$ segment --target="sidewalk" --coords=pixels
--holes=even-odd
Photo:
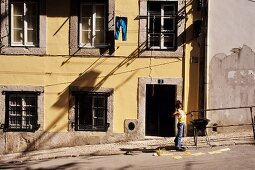
[[[130,154],[142,152],[155,152],[159,147],[169,149],[169,147],[173,146],[173,142],[174,138],[173,137],[169,138],[157,137],[147,137],[143,140],[139,141],[134,141],[117,143],[94,145],[88,145],[71,147],[59,148],[54,149],[46,150],[33,151],[25,153],[16,153],[12,154],[0,155],[0,161],[9,162],[20,162],[34,160],[52,159],[59,158],[67,157],[88,156],[86,155],[95,156],[103,156],[121,154]],[[243,132],[241,133],[225,134],[221,134],[213,135],[209,136],[210,140],[211,147],[221,146],[226,146],[248,144],[255,144],[254,138],[252,132]],[[197,148],[194,145],[194,141],[193,137],[183,137],[183,144],[186,148],[192,150]],[[207,143],[205,137],[198,136],[198,149],[201,148],[210,147]]]

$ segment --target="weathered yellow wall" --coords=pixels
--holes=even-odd
[[[121,0],[117,0],[115,5],[116,15],[128,17],[128,33],[126,42],[122,41],[122,37],[115,43],[118,48],[113,57],[95,57],[91,58],[73,57],[68,56],[69,30],[69,23],[68,19],[69,9],[69,0],[61,0],[55,1],[47,0],[47,56],[1,56],[0,61],[1,65],[0,70],[0,80],[2,85],[20,85],[45,86],[44,97],[44,130],[54,132],[62,131],[64,132],[68,130],[69,91],[68,90],[69,85],[79,85],[85,87],[97,86],[109,88],[114,88],[114,95],[113,132],[124,132],[124,119],[137,118],[137,112],[138,78],[143,77],[174,78],[183,76],[182,69],[182,59],[170,58],[136,58],[132,59],[126,58],[136,50],[138,42],[138,20],[134,19],[138,16],[138,0],[133,0],[125,1]],[[189,79],[185,79],[185,91],[187,89],[185,101],[190,97],[192,89],[188,87]],[[186,70],[185,75],[190,74],[188,61],[188,57],[186,60]],[[61,10],[55,10],[56,2],[61,4]],[[192,82],[196,79],[196,75],[192,75]],[[189,48],[187,48],[186,53],[189,54]]]
[[[39,78],[43,76],[44,68],[44,62],[43,58],[38,57],[20,56],[1,56],[0,59],[1,66],[0,69],[0,80],[1,84],[16,85],[29,85],[31,84],[40,86],[38,85],[44,84],[44,80]]]
[[[127,54],[130,54],[136,50],[138,46],[138,32],[139,24],[138,26],[139,20],[138,18],[137,20],[139,13],[139,5],[137,0],[132,0],[126,1],[120,0],[116,0],[115,7],[115,15],[117,16],[126,17],[128,18],[127,29],[127,41],[122,41],[122,32],[120,32],[120,35],[118,40],[116,40],[115,53],[116,56],[127,56]]]
[[[46,32],[47,36],[46,41],[47,50],[47,54],[54,55],[68,55],[69,53],[69,22],[70,4],[70,0],[57,0],[51,1],[53,0],[47,0],[46,4],[46,13],[47,17],[46,20],[47,28],[46,26],[47,31]]]
[[[45,103],[45,113],[44,126],[46,131],[67,131],[68,115],[69,104],[68,97],[69,93],[68,88],[69,85],[93,86],[97,86],[110,88],[114,88],[114,132],[123,132],[123,123],[125,119],[132,118],[137,118],[137,93],[138,77],[180,77],[181,71],[182,61],[175,59],[149,59],[144,58],[135,60],[130,62],[125,58],[102,58],[98,60],[98,58],[88,59],[90,58],[71,58],[67,64],[61,65],[68,58],[62,57],[51,57],[25,56],[21,57],[11,56],[1,56],[0,61],[4,65],[0,69],[0,76],[1,84],[8,85],[29,85],[34,86],[36,85],[45,87],[44,95]],[[121,67],[118,65],[125,60],[127,62]],[[96,64],[93,62],[97,60]],[[81,78],[78,76],[82,74]]]
[[[199,12],[196,11],[196,2],[191,0],[187,0],[186,3],[187,22],[186,23],[186,37],[187,43],[186,41],[185,58],[185,73],[184,78],[185,82],[184,87],[184,99],[185,105],[184,103],[184,108],[187,112],[198,109],[198,104],[199,84],[199,63],[191,63],[191,57],[199,57],[199,48],[198,39],[194,39],[193,36],[193,22],[200,17]]]
[[[124,132],[124,119],[137,119],[137,95],[138,77],[160,77],[180,77],[181,72],[171,70],[181,70],[182,62],[176,59],[136,59],[130,63],[127,58],[115,57],[117,58],[103,58],[98,60],[98,58],[91,59],[77,58],[73,58],[64,66],[60,67],[61,63],[66,60],[60,56],[57,61],[52,65],[52,59],[48,57],[47,67],[54,72],[48,77],[49,80],[45,82],[46,90],[46,94],[49,101],[46,105],[46,113],[50,114],[47,120],[52,120],[52,116],[50,113],[59,113],[53,118],[63,115],[63,121],[67,124],[68,91],[66,90],[72,81],[71,85],[79,85],[91,87],[93,86],[97,86],[109,88],[114,88],[114,117],[113,121],[114,132]],[[78,77],[80,73],[84,74],[79,78]],[[58,100],[61,95],[62,100]],[[57,125],[54,129],[58,129]],[[87,69],[92,67],[94,69]],[[62,98],[63,95],[67,97]],[[55,67],[58,66],[59,70]],[[121,62],[122,66],[119,66]],[[60,121],[58,125],[61,125]]]

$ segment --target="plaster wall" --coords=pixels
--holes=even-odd
[[[138,54],[138,48],[137,50],[138,44],[138,31],[139,26],[138,25],[139,21],[138,17],[139,13],[139,1],[137,0],[129,0],[128,2],[124,2],[121,0],[115,0],[115,16],[123,17],[127,17],[128,18],[127,25],[127,41],[123,41],[122,38],[122,29],[118,40],[115,40],[115,56],[126,56],[127,53],[131,54],[133,53]]]
[[[147,77],[147,79],[151,79],[150,77],[163,79],[166,78],[181,78],[182,72],[180,68],[182,67],[182,61],[178,59],[161,59],[137,58],[130,60],[126,58],[92,58],[94,59],[76,57],[71,59],[68,63],[62,65],[68,58],[62,57],[12,56],[0,56],[0,62],[11,67],[1,67],[0,72],[0,76],[1,84],[8,87],[14,85],[18,86],[17,91],[22,86],[40,86],[44,87],[44,110],[43,129],[34,133],[25,133],[13,132],[1,133],[2,141],[5,145],[8,139],[8,147],[5,152],[16,152],[30,148],[31,150],[36,149],[47,148],[76,145],[103,143],[107,142],[124,141],[134,137],[128,136],[124,133],[124,123],[126,119],[138,119],[138,84],[139,77]],[[113,114],[111,126],[111,130],[106,132],[77,132],[70,129],[71,125],[70,117],[70,104],[71,100],[70,89],[71,86],[86,87],[93,87],[97,89],[113,89]],[[136,138],[145,136],[135,133]],[[10,141],[19,141],[20,144],[10,143]],[[178,95],[181,95],[181,90]],[[66,142],[67,138],[69,142]]]
[[[255,12],[254,8],[255,6],[255,2],[247,0],[235,0],[235,3],[231,0],[225,0],[223,1],[219,0],[209,0],[208,20],[208,62],[212,59],[214,55],[219,53],[223,53],[227,55],[230,54],[230,50],[233,48],[238,48],[243,46],[244,44],[252,48],[255,47],[255,36],[254,31],[255,19],[254,21]]]
[[[210,71],[209,78],[210,76],[208,95],[208,108],[225,108],[238,107],[255,106],[255,85],[255,54],[253,50],[247,46],[243,46],[242,48],[235,52],[230,55],[220,54],[217,55],[211,60],[209,69]],[[249,107],[244,109],[213,111],[207,112],[207,117],[211,120],[209,124],[226,125],[234,125],[252,123],[251,118],[251,111]]]
[[[70,15],[69,17],[70,11],[70,0],[53,0],[55,1],[50,0],[46,0],[46,12],[47,20],[46,18],[47,32],[46,31],[47,38],[47,42],[46,44],[47,48],[46,52],[50,55],[68,55],[69,53],[69,25]]]
[[[255,13],[254,9],[255,5],[254,1],[248,1],[238,0],[233,3],[231,0],[219,1],[221,0],[209,1],[208,24],[207,57],[207,80],[206,84],[208,84],[206,94],[207,92],[207,109],[253,106],[255,105],[254,94],[255,96],[254,88],[255,78],[254,80],[255,57],[254,53],[255,41],[254,27],[255,23],[254,19]],[[228,110],[207,112],[207,117],[211,120],[209,124],[227,125],[234,124],[251,123],[250,109],[238,109],[236,110]],[[224,131],[230,130],[233,128],[225,128],[221,130]],[[237,128],[238,129],[242,129],[245,127]]]
[[[139,58],[136,41],[138,43],[138,21],[135,19],[138,14],[138,1],[125,1],[117,0],[113,6],[119,16],[128,16],[128,39],[125,43],[121,39],[116,42],[118,49],[112,56],[92,55],[88,54],[79,56],[69,55],[69,23],[70,1],[66,0],[60,2],[60,0],[56,1],[46,0],[46,11],[44,17],[46,25],[46,54],[41,52],[39,57],[35,52],[29,55],[18,55],[15,53],[5,53],[0,56],[0,84],[5,87],[9,87],[15,86],[17,90],[22,90],[22,87],[28,87],[39,86],[43,88],[43,109],[42,128],[34,133],[28,132],[10,132],[6,133],[0,130],[0,143],[5,147],[0,150],[1,153],[6,153],[58,147],[88,144],[95,144],[119,141],[123,141],[131,139],[133,134],[125,134],[124,122],[127,120],[137,120],[139,113],[138,93],[139,77],[150,79],[154,77],[155,81],[159,78],[168,80],[171,79],[170,83],[176,83],[171,80],[177,78],[180,87],[178,93],[180,99],[182,94],[183,59],[178,50],[176,53],[178,58],[156,58],[158,57]],[[106,132],[79,132],[73,131],[71,125],[72,109],[69,104],[73,101],[69,89],[74,86],[82,88],[111,89],[114,94],[112,97],[113,105],[110,130]],[[135,133],[135,137],[144,137],[138,133]],[[4,104],[0,109],[4,109]],[[2,112],[1,118],[5,114]]]
[[[198,37],[194,37],[194,22],[201,19],[201,14],[200,16],[201,11],[196,10],[197,8],[197,1],[190,0],[186,0],[186,15],[187,13],[185,26],[186,28],[186,36],[185,55],[184,86],[184,110],[188,112],[192,110],[198,110],[198,104],[199,82],[199,67],[200,57],[204,57],[200,55],[200,40]],[[188,122],[191,118],[190,115],[189,117],[188,115]],[[198,60],[195,62],[193,61],[194,58]],[[197,115],[193,115],[196,116],[197,118]]]
[[[45,93],[48,97],[45,102],[46,116],[47,123],[46,127],[51,127],[49,131],[60,131],[58,130],[66,131],[68,127],[59,128],[62,126],[50,126],[58,116],[63,116],[63,122],[67,118],[63,115],[67,115],[68,111],[68,105],[69,87],[71,86],[105,88],[114,88],[114,104],[113,131],[121,134],[124,130],[123,123],[125,119],[137,119],[137,95],[138,77],[160,77],[158,78],[167,77],[181,77],[181,71],[182,61],[177,59],[156,59],[136,58],[132,59],[122,58],[93,58],[95,59],[74,58],[64,65],[60,67],[61,64],[66,58],[59,57],[54,60],[50,58],[46,58],[46,68],[47,72],[45,76]]]

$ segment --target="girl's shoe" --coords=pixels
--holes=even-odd
[[[176,151],[182,151],[182,152],[186,151],[186,148],[182,147],[176,147]]]

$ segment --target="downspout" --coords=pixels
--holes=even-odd
[[[208,78],[207,74],[208,72],[207,68],[208,70],[207,57],[208,56],[207,53],[208,41],[207,37],[208,33],[208,1],[210,0],[205,0],[203,1],[204,13],[204,21],[203,19],[204,23],[204,43],[205,41],[204,46],[204,57],[205,61],[204,70],[204,108],[205,110],[209,109],[207,107],[207,94],[208,82]],[[204,117],[207,118],[207,114],[208,113],[204,112]]]
[[[187,8],[186,10],[187,6],[187,2],[188,1],[184,0],[184,21],[185,19],[184,26],[184,35],[182,40],[183,42],[183,55],[182,60],[183,64],[182,65],[183,69],[183,73],[182,78],[183,76],[182,80],[183,79],[182,85],[183,87],[182,92],[183,96],[182,94],[182,99],[183,103],[185,102],[186,104],[186,101],[184,101],[185,97],[185,80],[186,74],[185,76],[186,62],[185,64],[186,60],[186,53],[187,37],[186,37],[187,32],[186,28],[187,30]],[[187,105],[185,106],[186,108],[187,111]]]
[[[202,0],[201,7],[201,19],[202,23],[201,28],[201,32],[200,37],[201,35],[200,48],[200,52],[199,71],[199,106],[199,110],[204,110],[208,107],[206,107],[207,91],[207,54],[206,56],[207,50],[207,9],[207,0]],[[206,112],[201,112],[199,116],[199,117],[204,118],[206,118]]]
[[[187,37],[186,37],[187,32],[186,28],[187,30],[187,2],[188,1],[184,0],[184,21],[185,19],[184,24],[184,36],[182,42],[183,40],[183,52],[182,63],[183,61],[182,68],[183,68],[182,85],[183,89],[182,87],[182,99],[183,103],[188,103],[187,101],[184,101],[185,97],[185,81],[186,73],[185,75],[186,71],[185,73],[186,67],[186,53]],[[175,128],[175,135],[177,135],[177,123],[178,121],[176,115],[175,118],[175,123],[176,121]],[[184,136],[188,136],[188,130],[186,125],[184,131],[185,131]],[[186,105],[186,111],[187,109],[187,104]]]
[[[140,6],[140,0],[138,2],[138,11],[139,9],[138,13],[139,11],[138,15],[139,13],[138,20],[138,56],[136,57],[140,58],[140,21],[141,23],[140,18],[140,9],[141,11]]]

